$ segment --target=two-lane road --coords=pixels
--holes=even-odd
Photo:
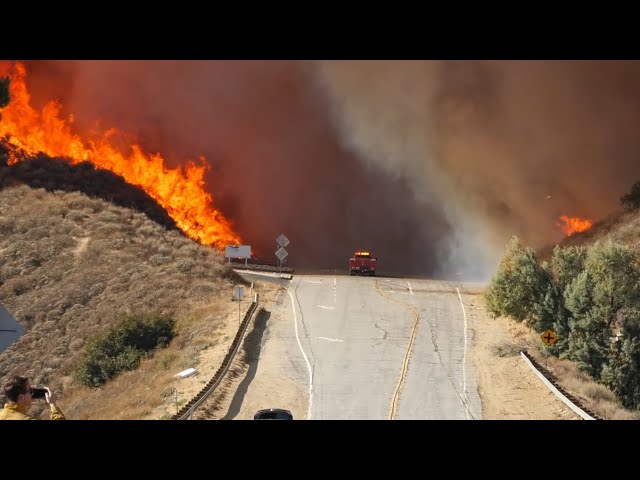
[[[287,354],[299,373],[302,363],[307,371],[307,381],[311,381],[309,417],[313,419],[481,419],[481,406],[468,353],[472,339],[467,324],[463,301],[464,293],[458,290],[459,285],[448,282],[367,277],[305,275],[295,278],[289,287],[289,297],[292,302],[290,327],[293,331]]]

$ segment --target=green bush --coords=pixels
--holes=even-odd
[[[551,279],[549,274],[544,268],[540,266],[533,250],[522,246],[518,237],[514,236],[508,243],[505,255],[485,294],[488,312],[493,316],[509,316],[519,321],[529,321],[538,330],[541,326],[536,315],[550,290]]]
[[[587,248],[580,246],[571,246],[563,248],[557,245],[554,249],[551,261],[551,270],[556,284],[559,290],[563,295],[568,285],[584,270],[587,253]]]
[[[544,285],[544,290],[538,302],[533,309],[533,315],[535,319],[532,323],[532,327],[539,332],[543,332],[548,329],[552,329],[558,334],[558,326],[565,323],[559,320],[566,318],[566,314],[559,290],[553,282],[552,283],[550,273],[545,280]],[[546,273],[548,268],[545,262],[543,269]],[[557,344],[553,346],[559,351]]]
[[[589,375],[597,381],[600,380],[602,369],[607,362],[609,357],[610,331],[605,321],[598,315],[591,312],[585,316],[577,319],[571,319],[570,324],[569,343],[566,358],[576,362],[581,370]]]
[[[609,363],[603,369],[601,377],[604,384],[611,389],[626,408],[635,409],[640,408],[640,311],[633,309],[624,313],[625,321],[619,338],[613,345]]]
[[[569,288],[584,271],[587,252],[587,248],[582,246],[573,246],[565,247],[555,246],[549,267],[552,285],[544,298],[543,303],[538,309],[537,314],[540,318],[540,324],[543,329],[550,328],[557,334],[558,340],[553,346],[545,348],[553,355],[563,357],[569,348],[570,322],[573,317],[571,310],[567,309],[566,295]]]
[[[611,364],[611,339],[619,319],[623,318],[623,312],[638,308],[640,301],[638,290],[640,275],[635,254],[629,247],[608,241],[597,243],[588,250],[584,269],[566,288],[564,297],[566,306],[572,316],[567,358],[578,362],[581,369],[599,380],[606,364]]]
[[[640,303],[640,293],[638,289],[640,278],[640,271],[635,253],[630,247],[609,241],[603,242],[598,242],[589,250],[585,265],[586,269],[593,280],[594,287],[593,294],[594,304],[599,307],[605,320],[610,324],[617,312],[623,308],[637,307]]]
[[[568,284],[564,293],[564,302],[566,307],[571,313],[574,318],[583,318],[593,307],[592,293],[594,288],[594,281],[587,271],[583,271]]]
[[[142,358],[148,355],[158,347],[166,347],[175,335],[175,320],[169,317],[161,315],[133,315],[125,317],[107,331],[93,338],[89,343],[80,361],[74,369],[74,377],[82,384],[93,387],[98,387],[121,372],[133,370],[137,368]]]
[[[509,316],[519,321],[527,321],[538,333],[552,327],[559,339],[552,347],[546,347],[551,354],[577,362],[581,370],[610,388],[627,408],[640,408],[640,266],[634,250],[627,246],[610,241],[599,242],[588,248],[580,246],[555,248],[550,264],[539,265],[533,250],[523,247],[517,237],[513,237],[508,244],[505,255],[486,293],[487,310],[493,316]],[[640,181],[637,185],[638,201],[640,206]]]

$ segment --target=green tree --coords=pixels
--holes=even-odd
[[[583,271],[588,248],[580,246],[561,247],[556,245],[553,252],[550,267],[550,273],[553,285],[545,297],[540,315],[542,319],[544,315],[551,316],[552,323],[550,327],[558,336],[558,341],[548,349],[553,355],[562,356],[569,350],[570,324],[572,313],[566,306],[565,293],[574,280]],[[541,320],[542,325],[546,325],[549,321]]]
[[[566,288],[584,269],[587,255],[587,248],[582,246],[571,246],[562,248],[558,244],[554,249],[551,261],[551,270],[556,284],[563,296]]]
[[[632,308],[640,305],[640,293],[638,289],[640,278],[640,271],[635,253],[630,247],[609,241],[603,242],[597,242],[589,251],[585,265],[586,269],[593,280],[593,301],[605,321],[610,325],[618,311],[624,308]]]
[[[549,266],[545,261],[541,267],[545,275],[541,277],[542,282],[541,289],[541,295],[538,302],[534,308],[534,313],[535,321],[534,328],[539,332],[543,332],[551,328],[557,331],[555,325],[557,320],[563,309],[563,302],[558,287],[553,282]]]
[[[593,280],[588,271],[583,271],[568,284],[564,292],[564,304],[574,318],[583,318],[592,309],[594,304],[592,296],[593,288]]]
[[[549,291],[551,279],[549,273],[539,265],[533,249],[523,247],[518,237],[514,235],[507,245],[506,252],[493,278],[485,296],[489,313],[493,316],[509,316],[519,321],[528,321],[537,331],[542,327],[536,314],[540,314],[540,307]]]
[[[604,384],[612,390],[626,408],[635,409],[640,408],[640,312],[636,309],[624,311],[624,318],[623,326],[620,336],[613,344],[609,363],[604,366],[601,377]]]
[[[572,319],[569,323],[570,327],[568,351],[565,356],[569,359],[578,363],[580,369],[591,376],[595,379],[599,381],[602,369],[609,359],[610,347],[610,330],[606,323],[597,315],[587,314],[586,316]]]
[[[578,362],[582,370],[590,374],[596,379],[600,378],[604,366],[608,363],[611,350],[611,337],[621,318],[623,311],[637,308],[640,304],[640,297],[638,293],[638,284],[640,276],[635,253],[627,246],[608,241],[596,243],[588,252],[584,269],[567,287],[564,294],[566,308],[571,312],[569,344],[569,351],[567,357]]]

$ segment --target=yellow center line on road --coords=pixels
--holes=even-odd
[[[389,416],[389,420],[395,420],[400,394],[408,369],[409,362],[416,336],[420,318],[416,309],[409,305],[386,295],[380,290],[378,283],[378,279],[375,279],[375,283],[374,285],[379,295],[388,300],[398,304],[407,309],[414,315],[414,322],[411,334],[405,355],[402,369],[400,377],[393,396]]]

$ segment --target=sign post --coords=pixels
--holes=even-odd
[[[557,336],[556,335],[551,329],[547,329],[540,337],[545,344],[549,347],[553,345],[557,340]],[[548,365],[547,358],[545,355],[545,368],[549,369],[548,368]]]
[[[279,273],[281,273],[281,267],[283,262],[288,255],[288,252],[284,249],[290,242],[288,238],[282,233],[276,240],[276,241],[280,248],[274,254],[278,257],[278,265]]]
[[[279,273],[281,273],[281,269],[282,263],[287,256],[288,256],[288,252],[282,247],[280,247],[275,253],[279,260]]]
[[[240,307],[241,309],[241,299],[243,298],[244,294],[244,287],[240,286],[235,286],[234,289],[234,294],[233,292],[234,299],[238,299],[238,313],[239,317],[238,324],[240,325],[241,312]]]

